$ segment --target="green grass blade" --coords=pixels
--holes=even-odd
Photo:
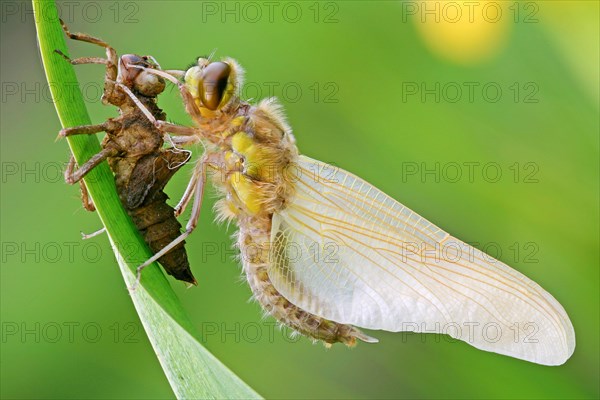
[[[197,334],[189,318],[159,267],[155,263],[144,270],[141,283],[131,296],[137,312],[164,371],[176,396],[180,398],[260,398],[260,396],[203,347],[196,338]],[[39,46],[47,78],[62,126],[67,127],[91,124],[77,81],[73,67],[53,50],[58,49],[68,55],[63,32],[58,20],[56,5],[51,0],[33,0]],[[90,172],[86,178],[86,183],[99,215],[106,229],[114,252],[127,286],[131,287],[135,279],[135,268],[143,260],[149,258],[151,254],[121,204],[117,194],[113,177],[106,162]],[[100,150],[100,143],[95,135],[79,135],[68,138],[68,143],[77,161],[80,165]],[[121,249],[138,249],[133,255],[127,250],[128,257],[123,256]]]

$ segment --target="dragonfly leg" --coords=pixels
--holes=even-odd
[[[97,164],[92,165],[88,170],[81,168],[75,170],[77,164],[73,155],[71,155],[65,171],[65,181],[72,184],[79,181],[82,200],[83,205],[85,209],[92,212],[96,210],[95,206],[89,196],[89,193],[85,184],[81,179],[83,176]],[[93,134],[104,131],[110,130],[115,128],[115,121],[108,120],[102,124],[92,125],[85,125],[67,128],[62,129],[59,133],[58,138],[82,134]],[[83,166],[85,166],[90,162],[91,160]],[[102,161],[102,158],[98,163]]]
[[[86,185],[85,186],[85,181],[81,180],[79,182],[81,195],[82,203],[84,208],[89,211],[92,212],[96,211],[95,205],[94,204],[90,196]]]
[[[95,57],[84,57],[71,60],[71,59],[58,50],[55,51],[74,65],[85,64],[106,64],[105,79],[105,85],[103,97],[103,101],[107,101],[115,105],[119,101],[117,94],[114,89],[118,73],[118,59],[116,50],[103,40],[83,33],[74,33],[70,32],[64,21],[60,20],[64,33],[71,39],[81,41],[97,45],[106,49],[106,59]]]
[[[73,184],[79,181],[88,173],[94,168],[109,157],[117,155],[118,151],[114,149],[110,148],[104,148],[98,153],[93,156],[85,163],[81,167],[74,171],[68,171],[68,168],[65,172],[65,181],[69,184]]]
[[[186,188],[182,197],[174,209],[175,210],[174,215],[177,217],[183,213],[192,198],[197,184],[199,179],[198,172],[198,168],[194,169],[192,177],[189,182]],[[199,161],[202,162],[202,160]]]
[[[82,232],[81,231],[82,239],[85,240],[90,239],[103,233],[106,232],[106,228],[104,227],[90,234],[86,234]]]
[[[171,123],[161,120],[156,120],[155,124],[158,129],[165,133],[173,134],[181,136],[198,136],[198,129],[193,127],[184,126]]]
[[[168,136],[164,139],[168,142],[176,149],[178,145],[182,145],[184,146],[193,144],[198,143],[199,140],[198,137],[192,136],[194,137],[186,136],[174,136],[166,135]]]
[[[106,49],[106,63],[112,65],[114,68],[114,75],[111,75],[111,79],[116,81],[117,73],[117,65],[118,60],[116,51],[109,44],[102,40],[98,38],[82,33],[74,33],[70,32],[64,21],[60,20],[63,30],[67,36],[71,39],[85,42],[97,45],[102,47]]]
[[[176,205],[174,214],[177,217],[183,213],[193,196],[193,194],[197,184],[197,177],[193,177],[188,184],[184,193],[178,204]]]
[[[54,51],[61,56],[73,65],[92,64],[101,64],[108,65],[110,62],[106,59],[98,57],[83,57],[72,59],[61,51],[57,49]]]
[[[188,140],[177,139],[178,142],[197,142],[201,131],[197,128],[174,124],[163,120],[157,120],[151,112],[147,108],[128,87],[120,83],[116,83],[131,99],[138,108],[142,111],[149,121],[155,125],[157,129],[166,134],[175,134],[181,136],[195,137]],[[155,71],[150,69],[149,69],[146,71]]]
[[[204,167],[199,165],[194,169],[192,177],[182,197],[178,203],[175,208],[175,215],[176,217],[180,215],[184,212],[186,208],[193,196],[194,190],[197,184],[201,177],[199,174],[203,173],[206,174],[207,168],[216,156],[213,153],[202,156],[198,162],[201,164],[205,164]]]
[[[96,210],[95,206],[89,196],[89,193],[85,184],[83,180],[79,180],[81,196],[83,206],[85,209],[92,212]],[[71,155],[68,163],[65,170],[65,176],[72,176],[73,172],[77,167],[76,161],[73,155]]]
[[[182,70],[165,70],[166,73],[176,78],[181,79],[185,76],[186,71]]]
[[[109,120],[101,124],[93,125],[85,125],[73,127],[65,128],[60,131],[58,137],[59,138],[82,134],[93,134],[110,130],[113,130],[117,128],[116,123],[113,121]]]

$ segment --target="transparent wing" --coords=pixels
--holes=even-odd
[[[536,283],[499,261],[453,237],[363,180],[345,171],[301,155],[297,164],[287,172],[296,187],[296,193],[288,206],[273,216],[269,275],[274,285],[288,300],[311,313],[338,322],[370,329],[443,333],[464,341],[478,348],[548,365],[562,364],[569,358],[575,347],[574,331],[566,312],[556,300]]]

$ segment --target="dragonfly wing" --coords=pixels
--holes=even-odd
[[[296,193],[288,206],[273,216],[269,275],[275,288],[294,304],[316,315],[341,323],[372,329],[444,333],[484,350],[491,351],[542,364],[555,365],[565,363],[575,348],[574,329],[564,309],[551,295],[533,281],[499,261],[453,237],[363,180],[345,171],[301,155],[297,164],[287,172],[295,184]]]

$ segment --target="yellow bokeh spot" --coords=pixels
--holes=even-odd
[[[500,53],[507,39],[512,20],[512,15],[504,2],[490,1],[459,1],[438,0],[434,1],[419,1],[406,3],[403,10],[405,14],[410,15],[426,45],[433,53],[442,58],[455,63],[466,65],[477,64],[490,59]]]

